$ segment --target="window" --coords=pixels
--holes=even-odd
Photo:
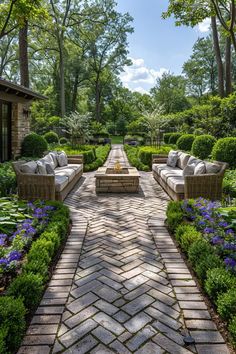
[[[3,101],[0,101],[0,162],[8,161],[11,157],[11,104]]]

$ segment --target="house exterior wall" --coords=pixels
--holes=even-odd
[[[30,102],[20,102],[22,103],[13,102],[12,105],[11,126],[11,137],[12,153],[12,157],[13,159],[21,154],[21,145],[24,138],[30,131],[30,118],[29,114]]]

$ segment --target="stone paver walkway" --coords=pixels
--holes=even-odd
[[[94,173],[87,173],[83,182],[78,185],[66,200],[66,204],[70,207],[73,227],[64,251],[59,261],[55,272],[29,328],[19,353],[41,354],[56,353],[76,354],[89,353],[95,354],[118,353],[157,354],[161,353],[182,354],[194,353],[205,354],[224,354],[229,352],[208,311],[205,303],[189,271],[171,238],[164,224],[166,206],[169,199],[152,177],[151,173],[141,173],[141,186],[139,194],[129,195],[95,195]],[[106,163],[110,166],[118,159],[126,166],[127,160],[122,148],[115,145]],[[191,335],[195,340],[195,345],[185,347],[183,340],[184,335]]]

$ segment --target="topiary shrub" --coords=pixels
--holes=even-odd
[[[182,204],[182,202],[178,201],[171,201],[168,203],[166,215],[167,215],[167,223],[169,228],[173,233],[175,230],[178,226],[183,220],[184,214],[181,206]]]
[[[186,252],[187,252],[190,246],[196,241],[202,239],[202,236],[200,232],[198,232],[194,226],[182,224],[178,226],[175,233],[176,239],[179,243],[182,249]]]
[[[209,135],[200,135],[202,136],[197,136],[194,141],[192,147],[192,154],[201,159],[205,159],[208,158],[212,151],[213,147],[216,142],[216,140],[213,136]]]
[[[185,151],[191,151],[193,143],[195,139],[195,135],[191,134],[184,134],[178,139],[176,143],[178,148],[179,149]]]
[[[195,265],[194,269],[197,275],[203,283],[205,280],[207,275],[207,271],[214,268],[223,268],[223,264],[224,265],[221,259],[215,254],[205,254],[204,256],[200,256],[197,263]]]
[[[10,285],[8,289],[7,294],[14,297],[14,298],[21,297],[26,308],[30,310],[33,310],[40,300],[43,292],[43,281],[41,276],[34,274],[30,273],[28,274],[22,274],[15,279]]]
[[[163,139],[165,144],[169,144],[169,141],[170,137],[174,134],[172,133],[166,133],[163,135]]]
[[[226,293],[219,295],[216,302],[217,306],[217,310],[218,312],[224,320],[228,320],[234,315],[236,315],[236,288],[230,288]]]
[[[151,167],[152,163],[152,155],[155,154],[163,154],[167,156],[169,152],[171,149],[171,147],[163,147],[159,149],[158,148],[145,146],[146,147],[143,147],[139,148],[138,157],[143,164],[148,166]]]
[[[230,168],[236,168],[236,157],[235,159],[236,153],[236,138],[230,137],[226,138],[222,138],[217,141],[213,148],[212,153],[212,157],[213,159],[219,161],[226,162],[228,163]]]
[[[226,292],[229,288],[231,288],[236,285],[236,279],[230,272],[223,268],[215,268],[208,271],[207,272],[207,278],[205,284],[205,288],[208,295],[214,300],[216,300],[218,296],[219,295]]]
[[[170,137],[169,138],[169,142],[167,143],[172,144],[176,144],[178,139],[184,134],[180,133],[172,133]]]
[[[44,152],[48,149],[47,141],[41,136],[35,133],[31,133],[25,137],[22,143],[22,155],[28,157],[39,157],[43,156]]]
[[[24,333],[25,327],[25,318],[26,310],[23,303],[22,299],[18,298],[17,300],[12,297],[6,296],[1,296],[0,299],[0,354],[6,354],[10,352],[14,353],[21,342]]]
[[[63,137],[61,138],[60,138],[59,142],[61,145],[68,144],[68,139],[64,137]]]
[[[44,134],[44,136],[45,140],[50,144],[54,143],[58,143],[59,141],[59,139],[58,134],[52,131],[50,131]]]
[[[205,258],[207,255],[214,254],[214,250],[212,246],[204,239],[203,238],[194,242],[189,248],[188,253],[188,257],[194,268],[198,262],[201,258]]]

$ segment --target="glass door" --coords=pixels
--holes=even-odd
[[[8,161],[11,157],[11,104],[7,102],[1,101],[0,102],[0,162]]]

